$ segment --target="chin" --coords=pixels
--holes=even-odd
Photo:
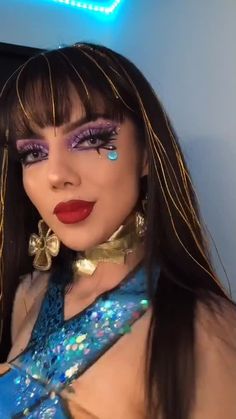
[[[61,242],[68,248],[75,251],[80,252],[82,252],[92,248],[102,243],[107,240],[107,237],[101,237],[95,236],[97,237],[92,237],[92,235],[87,232],[86,237],[83,239],[80,234],[79,240],[78,238],[79,234],[78,236],[70,239],[68,237],[67,239],[61,238]]]
[[[88,220],[88,219],[78,225],[71,224],[65,226],[62,230],[60,227],[60,230],[55,228],[55,233],[59,238],[62,243],[68,248],[75,251],[82,252],[92,248],[101,244],[108,240],[117,228],[117,226],[111,223],[103,224],[101,218],[98,222],[98,219]],[[117,224],[120,225],[120,223]]]

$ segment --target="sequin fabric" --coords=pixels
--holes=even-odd
[[[56,393],[48,390],[46,385],[39,380],[35,380],[32,376],[28,374],[23,370],[16,368],[14,368],[2,376],[0,376],[0,419],[20,419],[24,418],[33,419],[39,418],[40,419],[64,419],[68,417],[65,409],[62,403],[62,399]]]
[[[149,305],[147,298],[147,293],[144,269],[140,268],[134,275],[125,279],[114,289],[98,298],[93,304],[77,315],[68,320],[64,320],[64,287],[54,283],[50,283],[28,346],[25,352],[18,358],[13,363],[15,369],[19,369],[22,373],[13,379],[13,384],[17,397],[15,404],[17,415],[8,416],[18,418],[26,416],[30,419],[37,418],[43,419],[64,418],[60,405],[60,390],[77,378],[125,334],[131,332],[132,326],[146,311]]]
[[[64,321],[64,289],[59,286],[51,285],[46,298],[32,336],[31,347],[20,359],[18,365],[23,366],[26,371],[35,378],[39,378],[55,388],[59,389],[69,383],[83,372],[125,333],[130,333],[132,324],[146,311],[148,304],[146,293],[146,286],[142,269],[132,277],[110,292],[103,295],[93,304],[81,313],[68,320]]]

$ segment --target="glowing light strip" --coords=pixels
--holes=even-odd
[[[54,0],[55,2],[60,3],[66,4],[70,6],[78,7],[79,8],[88,10],[92,11],[97,12],[108,14],[112,13],[117,7],[120,4],[121,0],[116,0],[112,2],[110,6],[100,5],[94,3],[82,2],[74,0]]]

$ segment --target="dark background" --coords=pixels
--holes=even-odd
[[[33,55],[41,51],[41,50],[29,47],[22,46],[3,43],[0,42],[0,91],[6,81],[14,71],[28,59]]]
[[[33,48],[3,43],[0,43],[0,92],[2,88],[7,80],[15,70],[33,55],[41,51],[41,50]],[[1,346],[0,347],[0,362],[5,361],[6,357],[9,352],[11,344],[10,335],[10,328],[11,320],[10,315],[4,323],[4,327]]]

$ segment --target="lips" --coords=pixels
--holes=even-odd
[[[55,207],[53,212],[62,223],[67,224],[74,224],[86,219],[90,214],[92,212],[95,202],[84,201],[80,200],[73,200],[66,202],[62,202],[60,203]]]

